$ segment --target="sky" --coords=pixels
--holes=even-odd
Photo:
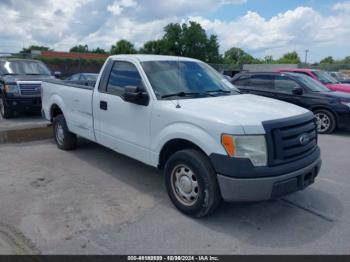
[[[306,49],[310,50],[308,60],[313,63],[329,55],[339,59],[350,55],[350,0],[228,0],[54,0],[0,0],[0,52],[17,52],[25,46],[36,45],[43,45],[48,46],[58,51],[68,51],[70,47],[79,44],[86,44],[91,48],[101,47],[109,50],[111,45],[122,38],[133,42],[138,49],[147,41],[162,38],[164,26],[172,22],[185,23],[189,21],[199,22],[208,34],[217,34],[220,45],[220,52],[223,53],[231,47],[239,47],[251,54],[260,58],[270,55],[277,58],[289,51],[296,51],[304,59]]]

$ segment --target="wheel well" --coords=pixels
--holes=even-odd
[[[162,169],[171,155],[178,151],[186,149],[195,149],[205,153],[200,147],[193,143],[187,140],[183,139],[175,139],[168,141],[163,147],[159,156],[159,161],[158,168]]]
[[[317,110],[324,110],[328,111],[333,114],[333,115],[335,118],[336,122],[336,126],[338,126],[338,123],[339,121],[337,113],[333,110],[327,107],[321,106],[317,106],[310,109],[313,113],[314,112]]]
[[[51,121],[57,116],[63,114],[62,110],[60,108],[57,104],[53,104],[50,111],[50,117]]]

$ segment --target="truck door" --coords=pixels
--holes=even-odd
[[[108,78],[101,80],[98,92],[94,97],[95,131],[97,142],[118,152],[132,157],[146,163],[149,162],[150,130],[150,121],[151,117],[152,101],[146,106],[140,105],[125,101],[123,98],[125,87],[130,86],[143,86],[143,80],[136,66],[132,62],[118,61],[111,61],[112,64],[106,66],[105,70],[109,70]]]

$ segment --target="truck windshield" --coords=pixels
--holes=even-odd
[[[42,63],[38,61],[15,60],[14,60],[12,61],[0,61],[0,74],[13,75],[50,75],[50,72],[46,66]]]
[[[239,92],[231,83],[212,68],[204,63],[193,61],[148,61],[146,62],[142,62],[142,66],[148,78],[157,97],[158,98],[164,98],[176,96],[179,97],[191,97],[216,96],[238,94]]]
[[[315,70],[314,72],[313,70],[313,72],[322,83],[327,84],[335,84],[339,83],[338,81],[327,73],[322,71]]]
[[[329,90],[328,88],[317,81],[310,77],[305,75],[295,74],[291,74],[295,77],[312,91],[315,92],[330,92],[330,88]]]

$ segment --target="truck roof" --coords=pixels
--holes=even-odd
[[[133,54],[131,55],[114,55],[110,57],[111,59],[116,58],[133,58],[139,61],[139,62],[154,61],[179,61],[177,60],[184,61],[200,61],[192,58],[176,56],[157,55],[138,54]]]

